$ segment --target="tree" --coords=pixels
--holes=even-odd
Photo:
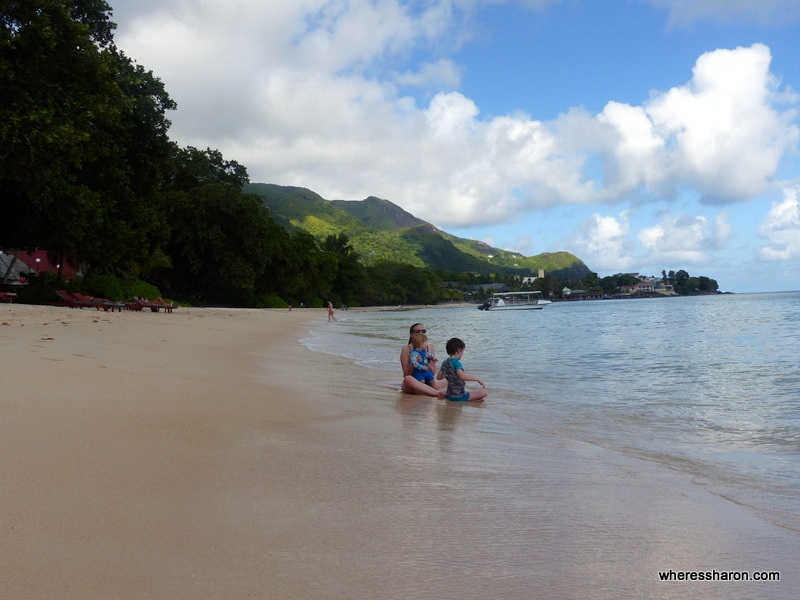
[[[114,48],[109,4],[101,0],[41,0],[3,3],[0,9],[0,186],[7,208],[0,224],[0,247],[30,249],[44,248],[60,258],[70,257],[96,268],[109,268],[127,257],[143,254],[163,232],[163,224],[151,205],[160,181],[156,171],[168,148],[166,111],[175,107],[158,80],[128,60]]]
[[[202,151],[189,145],[184,149],[176,149],[172,162],[172,168],[168,174],[165,186],[167,190],[188,190],[196,188],[206,183],[217,183],[232,186],[239,190],[250,181],[246,168],[233,160],[225,160],[221,152],[209,148]]]
[[[359,305],[362,301],[363,287],[365,276],[364,267],[360,264],[358,255],[353,248],[347,235],[343,234],[327,236],[321,245],[322,250],[329,252],[336,257],[336,270],[331,292],[338,301],[350,305]]]
[[[702,292],[718,292],[718,283],[713,279],[709,278],[705,276],[699,276],[698,279],[698,290]]]
[[[631,286],[640,281],[640,280],[636,275],[619,273],[614,275],[605,277],[600,281],[601,288],[604,293],[610,295],[619,294],[621,286]]]
[[[187,294],[203,301],[242,305],[258,304],[256,297],[274,293],[288,302],[303,302],[308,291],[296,281],[317,270],[312,265],[320,251],[312,239],[293,237],[272,219],[258,196],[241,192],[249,179],[246,168],[234,161],[225,159],[219,151],[210,149],[202,151],[191,146],[184,149],[174,148],[169,169],[165,177],[166,194],[163,209],[169,219],[169,240],[165,248],[173,264],[168,283],[169,287],[180,294]],[[331,256],[330,262],[335,268],[335,259]]]
[[[336,273],[336,259],[335,255],[320,248],[311,234],[303,231],[296,231],[291,234],[287,251],[282,258],[282,267],[274,272],[271,282],[272,288],[285,297],[287,301],[315,306],[322,306],[322,299],[329,296]]]
[[[596,273],[591,272],[583,278],[582,284],[585,290],[594,291],[601,291],[602,287],[601,283]]]
[[[690,276],[686,270],[680,270],[675,273],[674,280],[674,290],[677,294],[684,295],[692,293],[694,291],[694,287],[689,285]]]
[[[174,191],[169,194],[169,223],[172,232],[167,250],[173,261],[172,286],[175,291],[213,302],[246,305],[251,303],[254,295],[260,291],[257,285],[275,257],[281,254],[281,242],[286,236],[284,230],[272,220],[256,196],[242,193],[234,187],[217,183],[207,183],[190,191]]]
[[[86,184],[97,189],[103,198],[103,219],[100,225],[87,232],[86,243],[78,248],[84,261],[103,270],[123,267],[128,271],[137,271],[139,264],[152,261],[152,257],[166,241],[168,231],[161,199],[164,177],[174,153],[174,145],[168,138],[169,121],[165,117],[166,111],[176,107],[167,94],[161,81],[122,55],[114,55],[117,66],[117,81],[129,101],[124,108],[121,121],[113,128],[114,145],[102,162],[87,163],[82,170]]]
[[[386,262],[375,265],[367,269],[371,295],[367,296],[365,304],[434,304],[448,296],[440,284],[441,280],[435,273],[427,269],[414,267],[406,264]]]

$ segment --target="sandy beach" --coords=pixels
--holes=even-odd
[[[268,549],[278,547],[285,524],[282,511],[292,507],[290,494],[276,508],[259,492],[279,493],[296,474],[275,455],[255,456],[252,440],[305,427],[316,419],[337,417],[335,405],[320,402],[324,388],[315,387],[302,373],[319,369],[296,340],[313,315],[309,312],[180,309],[173,314],[94,311],[4,304],[0,310],[0,350],[3,378],[0,429],[3,543],[0,588],[8,598],[163,598],[260,597],[274,567],[264,556]],[[255,353],[266,346],[266,339],[276,343],[275,351],[261,361]],[[294,443],[303,444],[302,430],[291,434]],[[261,543],[251,544],[256,529]]]
[[[5,598],[160,598],[780,598],[797,586],[798,533],[770,526],[743,508],[693,488],[687,476],[655,467],[645,476],[631,476],[631,464],[597,449],[541,435],[534,447],[520,448],[493,433],[492,407],[464,407],[398,393],[397,384],[336,356],[308,350],[300,341],[311,326],[327,326],[324,311],[180,309],[173,313],[111,312],[2,304],[0,311],[0,356],[3,378],[0,406],[0,479],[2,486],[0,585]],[[779,583],[658,582],[657,570],[723,567],[780,570]],[[484,436],[476,436],[470,427],[481,418]]]

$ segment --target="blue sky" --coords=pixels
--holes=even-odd
[[[528,255],[560,250],[572,251],[601,276],[627,271],[651,275],[678,269],[717,279],[722,290],[738,292],[800,290],[800,95],[800,2],[793,0],[465,0],[230,0],[223,3],[176,0],[123,0],[112,3],[117,43],[129,56],[162,79],[179,108],[172,115],[171,137],[180,144],[215,148],[247,167],[252,181],[308,187],[328,199],[360,200],[372,195],[389,200],[446,231]]]

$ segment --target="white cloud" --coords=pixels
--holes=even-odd
[[[404,85],[420,87],[428,87],[439,86],[450,89],[454,89],[459,85],[461,76],[459,67],[452,61],[445,58],[434,63],[426,63],[418,70],[414,72],[409,72],[399,73],[394,77],[394,81],[400,85]]]
[[[451,59],[426,55],[424,51],[448,38],[459,24],[458,7],[472,7],[481,1],[408,3],[397,0],[233,0],[226,2],[165,0],[143,13],[127,0],[121,0],[122,13],[132,20],[118,32],[117,43],[130,55],[161,78],[179,106],[170,135],[180,144],[214,148],[247,167],[253,181],[309,187],[327,198],[357,199],[377,194],[442,227],[508,222],[533,209],[556,204],[611,203],[645,193],[659,200],[688,185],[700,191],[708,201],[721,203],[745,199],[761,192],[774,176],[781,159],[799,140],[793,112],[777,110],[776,84],[769,72],[770,52],[764,45],[711,52],[699,58],[689,84],[655,95],[641,107],[610,102],[598,116],[576,108],[547,123],[522,113],[483,117],[474,101],[457,90],[460,69]],[[400,92],[398,86],[427,86],[426,104]],[[413,51],[424,55],[416,67],[398,74],[397,65]],[[516,0],[522,7],[547,8],[549,0]]]
[[[643,107],[635,107],[611,101],[597,118],[600,123],[608,125],[610,129],[605,138],[607,142],[602,152],[606,155],[607,173],[607,194],[611,197],[619,197],[632,192],[642,185],[649,191],[657,193],[661,191],[669,174],[663,159],[666,142],[658,133]]]
[[[769,70],[771,56],[767,46],[757,44],[751,47],[709,52],[698,58],[690,83],[655,95],[640,108],[611,101],[596,119],[608,128],[602,144],[598,144],[598,152],[604,159],[607,173],[602,197],[609,199],[621,198],[640,189],[656,197],[672,197],[680,187],[688,186],[699,191],[707,203],[722,204],[750,199],[764,192],[770,184],[783,157],[793,150],[800,136],[800,131],[792,121],[796,116],[794,111],[779,112],[776,107],[783,99]]]
[[[575,254],[584,257],[591,264],[591,268],[600,271],[624,271],[629,268],[635,263],[633,255],[634,245],[629,239],[630,229],[627,219],[627,215],[623,213],[619,218],[606,215],[595,214],[581,224],[580,229],[581,233],[579,237],[572,239],[569,243]]]
[[[768,244],[760,248],[758,255],[760,259],[765,261],[788,260],[800,257],[800,202],[798,198],[799,188],[785,189],[783,198],[781,202],[773,204],[765,219],[759,228],[759,234],[768,240]]]
[[[648,262],[678,263],[699,263],[709,260],[710,251],[722,248],[731,236],[731,230],[726,213],[719,213],[712,222],[704,216],[692,216],[683,214],[673,215],[665,213],[658,224],[640,231],[638,238],[642,246],[649,252]]]
[[[763,192],[769,180],[775,173],[782,156],[793,148],[798,138],[798,128],[790,122],[795,113],[780,114],[773,107],[775,82],[769,72],[770,52],[766,46],[757,44],[752,47],[706,53],[697,60],[690,85],[672,89],[648,103],[646,109],[660,135],[667,140],[670,147],[665,166],[671,169],[677,181],[687,182],[706,195],[708,200],[721,203],[754,197]]]
[[[632,270],[643,271],[660,264],[672,264],[703,263],[711,260],[711,252],[724,248],[732,233],[726,212],[718,213],[712,221],[704,216],[674,215],[665,210],[655,225],[641,229],[637,235],[632,232],[630,223],[631,213],[624,211],[617,216],[594,214],[580,225],[580,235],[567,240],[570,251],[583,258],[591,268],[600,272],[624,272]]]
[[[296,34],[291,41],[293,53],[306,65],[312,65],[330,72],[362,66],[386,54],[393,54],[404,50],[425,35],[429,19],[436,19],[439,15],[437,8],[416,17],[405,4],[396,0],[383,0],[376,2],[361,0],[351,0],[336,2],[306,2],[310,9],[301,14],[304,27],[300,32],[294,27]],[[227,1],[220,9],[227,12],[230,6]],[[253,5],[251,1],[239,0],[242,5]]]

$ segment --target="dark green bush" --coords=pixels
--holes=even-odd
[[[143,298],[154,299],[161,296],[159,289],[155,286],[149,283],[139,280],[132,280],[123,282],[123,290],[125,299],[132,299],[134,296]]]
[[[62,289],[58,287],[59,281],[55,273],[44,272],[39,274],[31,273],[27,275],[28,284],[17,287],[19,288],[15,290],[18,295],[17,302],[27,304],[36,304],[45,305],[54,303],[58,301],[58,297],[55,293],[55,289]]]
[[[288,304],[281,298],[272,292],[272,294],[260,295],[253,297],[253,307],[258,308],[287,308]]]
[[[103,298],[114,301],[122,301],[125,297],[122,281],[118,278],[112,275],[95,275],[85,282],[85,287],[91,296]]]

